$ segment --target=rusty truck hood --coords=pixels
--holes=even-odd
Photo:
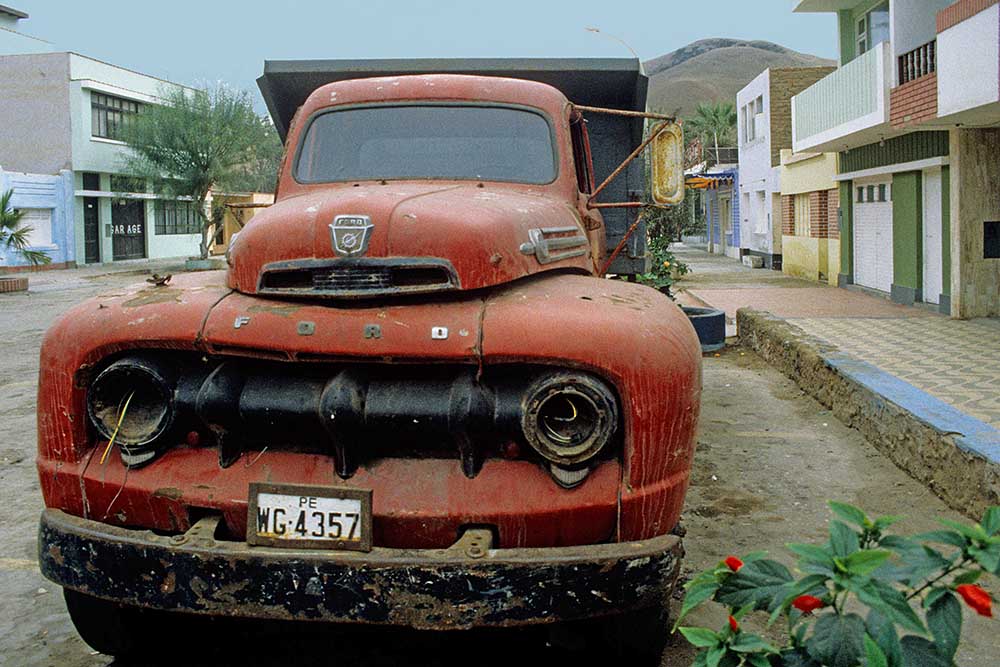
[[[589,245],[577,245],[574,257],[542,263],[529,247],[534,230],[574,227],[570,235],[585,236],[578,213],[563,199],[535,190],[524,190],[507,186],[481,186],[475,183],[416,183],[392,182],[385,184],[334,185],[285,199],[254,217],[230,248],[229,286],[248,295],[258,293],[262,271],[279,263],[300,260],[341,260],[334,247],[331,226],[337,216],[368,216],[372,225],[366,249],[349,258],[439,259],[451,263],[462,291],[500,284],[552,268],[573,268],[591,274],[594,269]]]

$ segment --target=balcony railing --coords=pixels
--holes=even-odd
[[[794,151],[799,152],[822,148],[826,150],[843,150],[845,138],[888,121],[888,75],[891,71],[889,43],[882,42],[793,97],[793,113]]]
[[[898,84],[902,85],[932,73],[936,72],[936,40],[933,40],[903,55],[898,57]]]

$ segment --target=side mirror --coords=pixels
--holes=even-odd
[[[683,201],[685,191],[683,163],[683,132],[679,123],[666,122],[653,127],[652,132],[656,133],[651,150],[651,177],[650,190],[654,203],[661,205],[675,205]]]

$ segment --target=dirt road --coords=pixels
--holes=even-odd
[[[730,348],[719,356],[704,359],[705,392],[698,455],[683,522],[687,529],[685,573],[711,566],[726,555],[764,548],[787,562],[783,544],[793,541],[822,541],[825,536],[828,498],[859,504],[873,513],[906,515],[903,531],[933,529],[938,518],[962,519],[906,475],[753,354]],[[87,666],[112,664],[112,659],[93,653],[73,632],[59,589],[42,578],[35,563],[35,527],[42,505],[33,463],[35,444],[34,406],[39,346],[44,329],[68,306],[92,294],[141,279],[121,274],[59,283],[61,287],[32,294],[0,296],[0,338],[5,344],[0,363],[0,413],[3,425],[0,443],[0,578],[0,664]],[[283,627],[269,631],[219,628],[209,648],[191,646],[188,664],[288,665],[289,646],[293,646],[297,664],[457,665],[522,663],[528,656],[555,664],[582,662],[547,644],[546,635],[532,632],[465,633],[445,636],[380,631],[358,632],[301,631]],[[996,664],[995,624],[965,613],[966,639],[958,655],[958,665],[985,667]],[[692,656],[681,640],[666,664],[689,665]],[[707,609],[691,621],[722,622],[717,610]],[[183,642],[185,637],[169,637],[166,641]]]

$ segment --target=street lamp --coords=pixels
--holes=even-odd
[[[640,73],[644,75],[645,74],[643,64],[641,59],[635,50],[622,38],[612,34],[602,31],[596,27],[586,27],[585,30],[592,33],[603,35],[618,42],[627,48],[635,58],[639,61]]]

